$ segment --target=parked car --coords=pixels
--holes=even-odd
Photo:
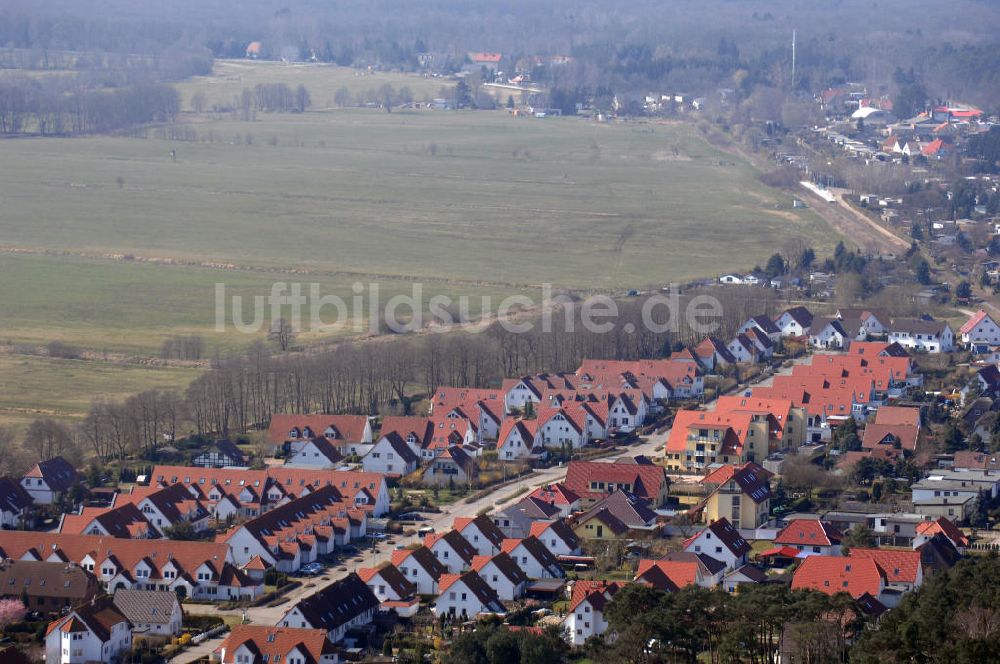
[[[320,574],[323,572],[323,565],[317,562],[311,562],[301,567],[299,571],[302,575],[312,576]]]

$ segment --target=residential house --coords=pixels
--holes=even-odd
[[[214,441],[192,458],[191,464],[194,466],[212,468],[235,467],[242,467],[248,465],[245,456],[238,446],[229,439],[220,439]]]
[[[650,507],[648,501],[620,488],[605,499],[595,504],[587,511],[574,518],[574,532],[578,539],[619,539],[633,536],[639,532],[656,533],[661,529],[658,515]]]
[[[226,636],[218,650],[220,664],[258,664],[271,661],[275,664],[338,664],[341,660],[339,651],[328,638],[325,630],[317,629],[281,627],[248,624],[234,626]]]
[[[740,466],[724,465],[707,475],[700,481],[710,491],[700,507],[705,521],[709,523],[725,518],[738,530],[742,528],[756,528],[761,526],[769,519],[771,493],[768,482],[771,474],[755,463],[750,462]]]
[[[429,462],[423,474],[423,482],[427,485],[471,485],[478,475],[478,467],[475,459],[465,452],[462,447],[452,446],[444,450]]]
[[[273,414],[268,429],[267,439],[269,444],[276,448],[283,447],[290,451],[294,449],[294,445],[320,437],[324,438],[340,449],[342,454],[363,456],[368,452],[373,441],[373,434],[369,417],[360,415],[299,414]]]
[[[959,529],[952,520],[939,515],[936,519],[924,521],[917,525],[916,533],[913,539],[913,548],[915,549],[921,546],[938,535],[944,535],[959,553],[964,553],[969,544],[969,537]]]
[[[468,569],[473,558],[479,554],[476,548],[455,529],[442,533],[434,533],[426,535],[423,544],[430,549],[441,564],[451,573],[459,573]]]
[[[958,330],[959,339],[966,348],[978,353],[988,352],[990,347],[1000,345],[1000,327],[985,310],[981,309],[974,314]]]
[[[561,516],[560,510],[555,506],[536,497],[528,496],[514,505],[510,506],[495,514],[491,518],[493,522],[504,534],[508,538],[519,538],[529,535],[532,524],[538,520],[553,520]]]
[[[709,336],[704,339],[695,347],[694,352],[700,363],[709,371],[718,371],[729,365],[734,364],[738,361],[729,350],[726,344],[717,338]]]
[[[687,586],[696,585],[702,587],[712,587],[716,585],[706,578],[708,571],[704,563],[696,555],[686,555],[679,559],[666,559],[655,560],[643,559],[639,561],[634,582],[651,586],[665,592],[675,592],[679,589]]]
[[[526,420],[519,418],[506,418],[500,429],[497,441],[497,455],[500,460],[511,461],[536,456],[541,453],[541,442],[538,430],[538,419]]]
[[[309,439],[302,439],[288,443],[288,454],[285,464],[291,467],[296,467],[322,469],[330,469],[335,468],[342,464],[345,457],[341,450],[346,447],[338,447],[328,438],[320,436]],[[369,446],[365,445],[359,449],[365,449]]]
[[[125,539],[99,536],[15,531],[0,531],[0,554],[8,559],[37,560],[65,563],[72,562],[95,574],[104,587],[110,592],[131,588],[154,590],[171,590],[183,596],[198,600],[219,600],[254,599],[263,593],[263,584],[249,577],[233,565],[230,548],[224,543],[205,541],[188,541],[157,539]]]
[[[536,537],[549,551],[554,557],[567,556],[579,556],[582,552],[579,538],[565,519],[558,519],[554,521],[538,521],[531,524],[530,535]]]
[[[667,566],[676,565],[697,565],[697,585],[707,588],[713,588],[719,586],[727,570],[725,563],[706,553],[696,553],[685,551],[675,551],[666,555],[660,562]]]
[[[776,342],[782,337],[782,330],[776,323],[766,316],[754,316],[747,321],[739,328],[738,332],[746,334],[755,329],[759,330],[765,334],[771,342]]]
[[[835,555],[814,555],[804,558],[794,573],[791,584],[791,590],[814,590],[830,595],[846,592],[856,599],[868,596],[880,601],[886,587],[885,575],[873,559],[861,557],[843,557]]]
[[[965,450],[955,452],[952,467],[957,470],[972,470],[970,469],[996,471],[1000,470],[1000,454],[979,452]]]
[[[885,425],[872,422],[866,425],[862,438],[862,449],[867,450],[879,450],[883,449],[902,450],[912,453],[916,450],[919,428],[909,425]]]
[[[55,457],[38,463],[22,477],[21,485],[37,504],[48,505],[58,502],[80,479],[73,465],[60,456]]]
[[[256,555],[281,572],[293,572],[321,556],[332,552],[337,544],[345,544],[366,534],[367,519],[366,514],[344,499],[335,486],[322,486],[314,491],[247,521],[218,536],[217,540],[229,545],[235,564],[243,565]]]
[[[813,320],[813,315],[807,308],[800,306],[796,306],[785,311],[777,317],[774,321],[775,326],[779,329],[782,337],[803,337],[809,334]]]
[[[176,593],[168,591],[124,589],[115,592],[113,598],[114,605],[132,624],[133,639],[139,637],[161,639],[179,636],[183,620],[183,612]]]
[[[84,664],[90,662],[113,663],[119,661],[124,654],[131,650],[132,644],[131,623],[115,606],[110,596],[104,596],[78,606],[62,617],[50,623],[46,631],[45,646],[47,664]]]
[[[590,637],[604,634],[608,628],[608,623],[603,614],[604,609],[618,591],[623,587],[621,583],[604,581],[576,580],[566,587],[570,596],[566,619],[564,619],[564,628],[568,635],[569,640],[573,646],[583,646]]]
[[[499,552],[505,536],[502,530],[484,513],[476,517],[456,517],[453,524],[453,530],[457,532],[476,550],[478,555],[493,555]]]
[[[725,574],[722,581],[722,586],[724,590],[731,593],[735,593],[739,591],[740,586],[744,585],[764,583],[767,579],[767,575],[760,569],[754,565],[746,564]]]
[[[479,436],[479,444],[491,440],[497,440],[505,415],[504,394],[502,390],[440,387],[436,391],[432,400],[430,414],[434,417],[456,417],[470,420],[474,423]]]
[[[887,311],[879,309],[851,308],[839,308],[835,314],[836,318],[840,320],[843,327],[847,332],[850,340],[863,341],[873,336],[881,336],[885,334],[891,319]]]
[[[810,328],[809,339],[810,345],[817,348],[832,349],[841,349],[846,347],[846,343],[854,337],[848,333],[840,319],[825,317],[819,317],[814,319]]]
[[[33,560],[5,560],[0,560],[0,598],[18,600],[23,602],[29,611],[36,611],[42,614],[57,614],[64,610],[89,602],[101,592],[100,583],[93,574],[74,563],[37,561]]]
[[[764,356],[753,339],[747,334],[739,333],[727,344],[727,349],[734,359],[736,363],[755,363],[765,360]]]
[[[32,497],[16,479],[4,476],[0,478],[0,528],[15,529],[25,527],[30,517],[30,511],[34,502]]]
[[[207,529],[210,513],[188,490],[182,483],[176,483],[168,486],[136,487],[131,494],[120,494],[116,504],[130,502],[136,505],[144,517],[160,532],[183,521],[190,523],[196,533]]]
[[[725,565],[726,570],[734,570],[746,564],[748,554],[751,548],[749,544],[739,533],[725,517],[712,522],[700,532],[687,539],[684,543],[684,551],[697,554],[706,554],[721,562]]]
[[[530,536],[519,539],[505,539],[502,545],[502,551],[510,556],[530,579],[555,578],[562,578],[564,574],[555,557],[536,537]]]
[[[415,549],[394,550],[391,555],[391,563],[398,568],[405,578],[417,588],[417,593],[421,595],[436,595],[439,579],[449,571],[426,546],[421,546]]]
[[[379,605],[379,600],[359,576],[352,572],[345,577],[337,580],[298,602],[284,614],[277,624],[281,627],[291,627],[321,629],[325,631],[330,642],[338,643],[344,640],[348,630],[370,624]]]
[[[501,552],[496,554],[476,556],[472,561],[471,570],[477,573],[496,593],[499,599],[503,601],[513,601],[523,596],[530,580],[525,573],[509,554]]]
[[[670,482],[664,467],[645,463],[630,463],[620,459],[614,463],[587,461],[571,461],[567,469],[567,473],[564,483],[569,490],[580,497],[580,508],[588,508],[621,489],[648,501],[652,509],[667,504]]]
[[[828,556],[835,556],[840,555],[843,536],[836,528],[818,519],[796,519],[789,522],[782,530],[778,532],[773,541],[776,546],[784,546],[793,547],[801,551]]]
[[[393,610],[401,617],[412,617],[419,609],[419,601],[416,584],[410,582],[396,566],[390,563],[377,568],[362,568],[358,570],[358,575],[379,600],[382,610],[386,611]]]
[[[496,593],[477,572],[470,571],[460,574],[445,574],[441,577],[439,594],[431,610],[436,617],[446,617],[451,619],[468,620],[487,613],[504,613],[505,609]]]
[[[419,458],[397,431],[390,431],[380,437],[369,453],[362,460],[362,465],[365,471],[404,476],[414,472],[417,468]]]
[[[873,560],[882,571],[885,579],[886,590],[894,590],[901,593],[916,590],[923,582],[923,568],[919,551],[876,548],[851,547],[847,554],[849,558]],[[899,602],[890,600],[882,601],[892,608]]]
[[[887,330],[889,341],[898,343],[906,349],[930,353],[936,353],[951,352],[954,348],[954,334],[947,322],[943,321],[916,319],[894,319]]]
[[[535,498],[544,501],[557,508],[560,516],[567,517],[578,510],[581,500],[580,496],[571,490],[563,483],[555,483],[537,487],[526,497]]]
[[[56,531],[60,533],[75,534],[102,535],[128,539],[157,538],[162,536],[161,531],[151,524],[148,517],[132,502],[124,502],[120,506],[106,508],[84,507],[79,514],[62,514]]]
[[[586,425],[584,412],[580,409],[574,409],[558,407],[553,409],[541,409],[536,420],[537,434],[541,446],[559,449],[563,448],[578,449],[584,447],[589,441],[589,431]]]

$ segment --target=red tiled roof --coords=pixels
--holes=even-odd
[[[915,408],[894,406],[881,406],[876,412],[874,422],[877,424],[895,426],[893,425],[908,425],[919,428],[920,424],[920,414],[919,409]]]
[[[918,437],[918,428],[910,425],[889,425],[872,422],[866,425],[862,439],[862,447],[866,449],[874,449],[885,446],[885,442],[890,435],[896,437],[899,441],[901,448],[911,452],[915,451]]]
[[[584,461],[571,461],[568,467],[565,482],[565,486],[575,493],[583,497],[602,497],[609,492],[592,491],[589,487],[591,481],[631,485],[630,492],[658,504],[660,491],[668,481],[665,470],[662,466],[652,465],[607,463]]]
[[[279,627],[262,625],[236,625],[226,637],[220,649],[225,649],[225,657],[221,664],[235,664],[235,651],[245,644],[255,655],[254,661],[284,661],[293,649],[297,649],[312,662],[321,662],[323,658],[337,652],[336,647],[328,640],[326,630],[320,629]]]
[[[873,560],[884,573],[887,580],[891,583],[900,583],[915,584],[918,580],[921,562],[921,556],[920,551],[887,549],[857,548],[850,548],[849,553],[849,558],[865,558]]]
[[[321,437],[329,426],[337,432],[336,440],[352,443],[360,442],[364,436],[365,429],[368,423],[368,417],[361,415],[345,415],[315,414],[303,415],[273,414],[268,429],[268,441],[273,444],[280,444],[290,439],[288,434],[294,429],[299,431],[298,439],[305,437]],[[312,436],[304,436],[304,430],[308,427],[312,432]]]
[[[842,539],[842,534],[830,525],[816,519],[795,519],[777,534],[774,540],[775,544],[784,545],[825,546],[832,546],[840,543]]]
[[[791,584],[792,590],[815,590],[831,595],[841,592],[846,592],[856,599],[866,593],[874,597],[879,596],[883,586],[883,574],[874,560],[867,558],[813,555],[804,559],[795,572]]]
[[[932,536],[936,533],[940,532],[949,538],[956,546],[967,547],[969,543],[968,537],[958,529],[952,521],[942,516],[933,521],[929,521],[918,524],[916,528],[917,534]]]

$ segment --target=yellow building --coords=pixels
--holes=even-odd
[[[741,466],[722,466],[705,477],[702,482],[710,492],[704,502],[703,515],[706,524],[725,517],[737,528],[755,528],[764,524],[769,518],[771,493],[768,483],[770,473],[754,463],[747,463]]]

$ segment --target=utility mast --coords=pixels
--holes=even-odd
[[[796,51],[796,32],[793,28],[792,41],[792,60],[791,83],[793,93],[795,89]]]

